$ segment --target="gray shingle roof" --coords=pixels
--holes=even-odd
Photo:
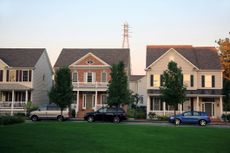
[[[0,48],[0,59],[8,65],[12,67],[34,67],[42,54],[45,50],[44,48],[37,49],[31,48]]]
[[[131,75],[129,78],[130,81],[136,81],[144,77],[146,75]]]
[[[98,49],[100,48],[95,49],[91,48],[93,49],[63,49],[56,62],[54,66],[55,67],[61,67],[68,66],[81,58],[85,55],[89,53],[91,53],[98,57],[110,65],[115,64],[116,64],[120,61],[123,61],[125,65],[129,67],[130,65],[130,53],[129,49],[108,49],[102,48],[104,49]]]
[[[146,61],[146,68],[150,65],[171,48],[173,48],[179,53],[192,63],[194,65],[200,69],[215,70],[221,70],[222,68],[220,63],[218,54],[216,48],[212,47],[194,47],[190,45],[186,45],[182,46],[178,45],[179,46],[169,46],[165,45],[161,46],[155,45],[157,46],[147,46]]]

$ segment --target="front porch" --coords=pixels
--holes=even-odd
[[[95,90],[97,91],[80,91],[74,92],[75,97],[76,101],[76,108],[75,108],[77,116],[76,114],[77,119],[78,118],[83,118],[85,114],[85,113],[95,111],[101,108],[101,107],[105,107],[107,102],[107,96],[106,91],[99,91]]]
[[[178,106],[176,109],[176,114],[178,114],[182,113],[186,111],[201,111],[205,112],[212,118],[220,118],[223,112],[223,109],[222,96],[212,96],[196,95],[198,96],[188,97],[186,100],[183,104],[178,104]],[[148,96],[147,103],[147,117],[150,112],[152,112],[160,116],[169,116],[174,115],[174,108],[162,101],[160,100],[159,95],[157,96]]]
[[[13,87],[12,84],[8,85],[3,84],[5,85],[1,85],[0,90],[0,114],[9,114],[14,115],[12,114],[21,112],[23,113],[26,111],[25,107],[28,101],[31,101],[31,89],[24,86],[23,87],[19,85],[13,85]]]

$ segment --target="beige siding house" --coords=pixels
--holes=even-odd
[[[186,101],[182,104],[178,105],[177,113],[190,110],[202,111],[207,112],[210,117],[215,118],[220,118],[223,110],[222,96],[222,73],[223,71],[220,64],[218,55],[217,50],[213,47],[194,47],[189,45],[177,46],[157,46],[147,46],[146,63],[147,93],[148,94],[147,101],[147,114],[150,112],[154,112],[159,115],[164,115],[168,116],[173,114],[173,108],[160,99],[160,93],[159,88],[162,84],[161,77],[163,71],[167,69],[167,66],[170,61],[174,61],[182,68],[183,78],[184,84],[188,87],[186,92],[187,97]]]
[[[49,102],[48,96],[48,92],[52,85],[52,73],[53,75],[52,67],[50,63],[49,58],[45,49],[24,49],[6,48],[2,48],[0,51],[0,113],[10,113],[12,114],[18,112],[24,112],[25,105],[28,101],[32,101],[33,104],[38,105]]]

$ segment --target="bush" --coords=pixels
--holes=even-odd
[[[225,121],[229,121],[230,123],[230,114],[222,114],[221,118]]]
[[[8,125],[12,124],[21,123],[25,122],[25,118],[20,116],[12,116],[6,115],[8,116],[0,116],[0,125]]]
[[[149,112],[148,116],[150,119],[154,119],[157,118],[156,113],[152,112]]]
[[[14,116],[23,117],[25,117],[25,113],[18,113],[14,114]]]
[[[75,118],[76,117],[76,113],[75,109],[71,109],[71,117]]]
[[[157,116],[157,119],[161,121],[167,121],[168,120],[168,116]]]
[[[140,108],[135,108],[137,109],[129,109],[127,113],[128,117],[129,118],[144,119],[146,118],[146,111],[144,109]]]

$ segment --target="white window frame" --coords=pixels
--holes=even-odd
[[[104,95],[107,99],[107,94],[101,94],[101,98],[100,102],[101,106],[103,104],[107,104],[107,102],[105,103],[103,103],[103,97]]]
[[[101,82],[107,82],[107,73],[106,72],[102,72],[101,75]],[[105,74],[105,80],[103,80],[103,74]]]
[[[78,82],[78,72],[73,72],[72,75],[72,82]],[[74,81],[74,74],[76,74],[77,79]]]
[[[21,75],[22,79],[22,82],[29,82],[29,70],[22,70],[22,77]],[[27,72],[27,81],[24,81],[24,72]]]

